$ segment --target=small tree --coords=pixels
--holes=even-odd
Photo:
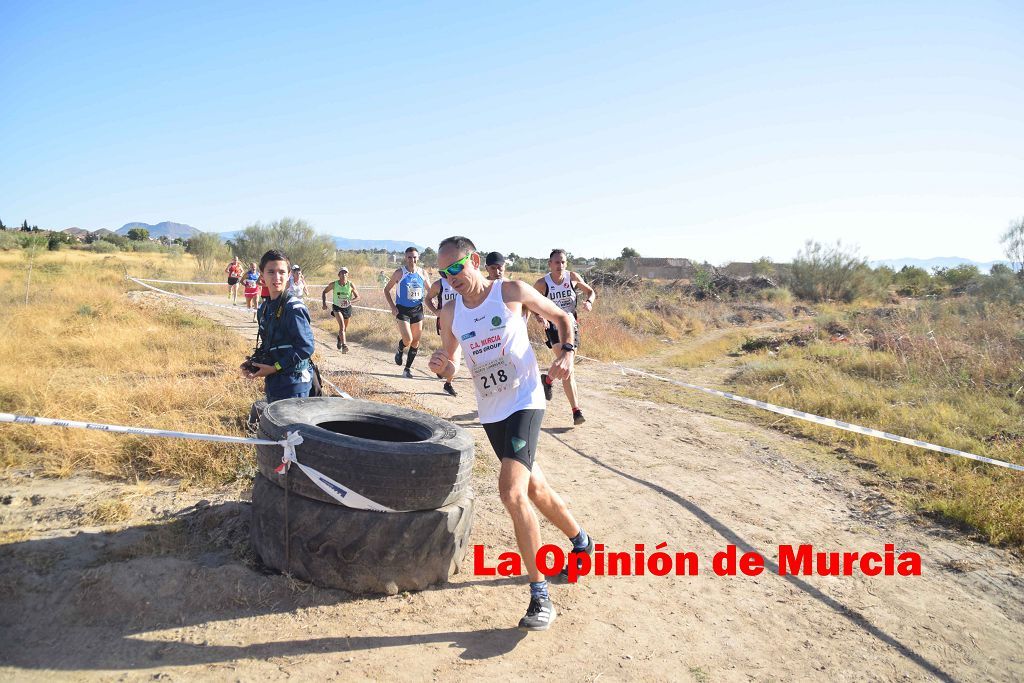
[[[621,258],[640,258],[640,253],[636,250],[629,247],[624,247],[621,252]]]
[[[953,292],[961,292],[972,282],[977,280],[980,276],[977,266],[969,264],[963,264],[950,268],[940,268],[935,270],[935,276],[945,282]]]
[[[990,276],[1000,276],[1012,275],[1013,271],[1009,266],[1003,263],[996,263],[991,266],[989,273]]]
[[[270,249],[278,249],[284,252],[293,265],[300,265],[307,275],[312,274],[335,261],[335,247],[332,237],[318,234],[307,222],[300,219],[284,218],[267,226],[257,223],[247,227],[229,243],[237,255],[244,260],[258,262],[263,254]]]
[[[24,220],[20,230],[24,232],[30,232],[31,230],[30,226],[28,225],[27,220]]]
[[[127,236],[129,240],[136,241],[145,241],[149,239],[149,231],[145,228],[133,228],[128,231]]]
[[[828,246],[809,240],[795,258],[791,268],[791,290],[798,297],[810,301],[840,300],[846,302],[850,302],[867,293],[870,288],[871,271],[865,259],[857,254],[855,249],[844,248],[840,241],[833,246]]]
[[[1024,216],[1011,222],[1007,230],[1001,237],[1001,242],[1004,248],[1007,258],[1011,261],[1011,265],[1018,275],[1024,278]]]
[[[437,263],[437,252],[431,247],[426,247],[420,255],[421,264],[426,267],[434,267]]]
[[[201,233],[188,240],[186,250],[196,259],[198,273],[201,278],[209,278],[214,276],[216,272],[216,267],[221,260],[226,259],[226,250],[225,245],[221,243],[219,236],[213,233]]]
[[[7,230],[7,226],[4,225],[1,219],[0,221],[0,231],[5,231]]]
[[[763,256],[752,264],[752,271],[755,276],[763,276],[767,277],[775,274],[775,267],[770,257]]]
[[[897,287],[897,293],[903,296],[920,296],[931,290],[932,286],[932,280],[931,276],[925,269],[914,266],[905,266],[895,275],[894,282]]]

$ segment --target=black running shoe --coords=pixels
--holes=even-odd
[[[407,378],[412,379],[413,375],[410,368],[406,367],[403,372],[404,377]]]
[[[395,364],[401,366],[403,363],[403,358],[404,352],[401,346],[398,351],[394,357]]]
[[[445,382],[443,388],[445,392],[454,397],[456,397],[457,393],[453,386],[452,386],[451,382]]]
[[[557,615],[555,608],[551,601],[547,599],[531,598],[530,603],[525,616],[519,622],[518,629],[526,631],[540,631],[547,630],[554,621]]]
[[[347,354],[349,351],[347,344],[342,344],[341,346],[341,350],[343,354]]]
[[[337,337],[337,349],[341,349],[343,345],[341,340],[341,336],[339,334]]]
[[[587,554],[593,556],[595,545],[592,537],[588,537],[588,544],[584,551]],[[566,565],[562,570],[559,575],[560,578],[564,580],[568,578],[568,569]],[[577,569],[579,569],[582,562],[579,558],[575,558],[577,563]],[[574,548],[570,548],[570,553],[579,552]]]
[[[573,421],[574,425],[581,425],[586,421],[582,411],[579,409],[573,410]]]
[[[548,381],[548,374],[541,374],[541,379],[545,398],[547,401],[551,401],[553,396],[552,385]]]

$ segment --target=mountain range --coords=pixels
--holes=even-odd
[[[930,272],[936,268],[950,268],[965,264],[977,266],[980,272],[988,273],[993,265],[999,263],[1010,266],[1010,261],[1000,260],[985,262],[979,262],[960,257],[934,257],[926,259],[910,258],[888,259],[870,261],[869,265],[873,268],[888,266],[898,271],[905,266],[913,266],[921,268]]]
[[[116,231],[116,234],[124,236],[131,230],[135,228],[143,228],[149,231],[149,236],[153,238],[166,237],[172,240],[176,238],[188,239],[197,235],[203,232],[189,225],[166,221],[153,225],[141,222],[133,222],[127,223]]]

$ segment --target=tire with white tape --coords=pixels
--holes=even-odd
[[[258,435],[300,433],[304,441],[296,448],[296,457],[299,462],[382,506],[397,511],[434,510],[458,501],[469,489],[474,454],[473,440],[466,430],[447,421],[422,412],[370,401],[320,397],[275,401],[260,413]],[[296,467],[289,473],[291,494],[335,505],[342,505]],[[283,487],[284,477],[276,472],[281,464],[280,447],[257,447],[258,470],[271,482]]]
[[[353,509],[312,500],[290,493],[287,502],[284,490],[258,474],[254,483],[250,534],[252,545],[264,564],[319,586],[340,589],[355,593],[393,593],[406,590],[421,590],[447,579],[457,572],[468,547],[474,509],[473,498],[468,495],[442,509],[392,514]],[[291,547],[285,553],[285,538]]]

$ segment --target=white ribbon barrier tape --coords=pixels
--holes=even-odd
[[[621,370],[623,374],[633,374],[673,384],[677,386],[702,392],[766,410],[782,415],[851,432],[883,439],[890,441],[956,456],[1024,472],[1024,466],[998,460],[881,431],[776,405],[761,401],[668,378],[644,371],[624,366],[617,363],[611,363]]]
[[[137,435],[251,445],[277,445],[283,448],[282,464],[276,471],[280,473],[286,472],[290,463],[294,463],[319,487],[346,507],[382,512],[396,512],[366,498],[313,469],[300,463],[297,459],[295,447],[303,442],[303,437],[297,432],[289,431],[285,439],[278,441],[263,439],[173,431],[56,419],[5,413],[0,413],[0,423],[10,423],[95,430],[111,433],[120,433]]]
[[[217,307],[235,311],[240,311],[245,312],[246,308],[240,308],[236,306],[232,306],[207,302],[187,296],[167,291],[156,287],[134,277],[128,276],[127,279],[149,289],[165,295],[185,300],[202,305]],[[200,284],[198,283],[189,283],[192,284]]]
[[[313,483],[326,493],[343,505],[350,508],[380,512],[393,513],[397,511],[374,502],[351,490],[318,471],[299,462],[295,459],[294,450],[290,453],[286,452],[282,458],[282,464],[274,471],[279,474],[285,474],[293,463],[299,467]]]
[[[184,281],[177,281],[157,279],[134,278],[130,277],[129,279],[135,280],[141,282],[146,282],[162,284],[194,285],[199,286],[228,286],[226,282],[206,282]]]

